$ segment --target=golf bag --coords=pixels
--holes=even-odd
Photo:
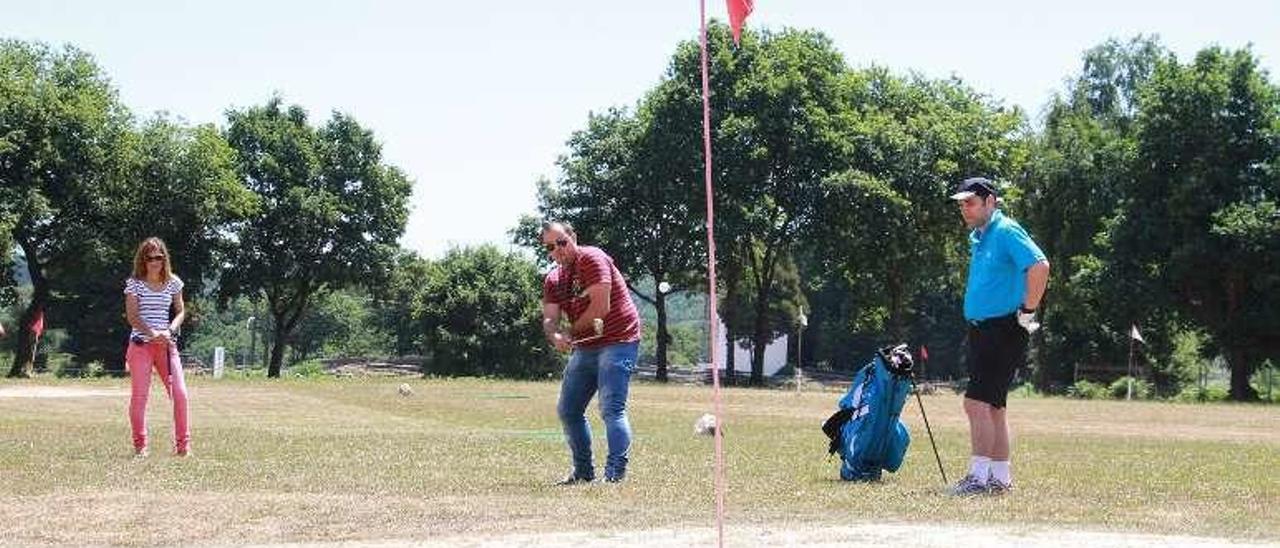
[[[824,422],[823,430],[830,439],[829,454],[839,453],[842,462],[840,473],[842,479],[849,481],[873,481],[879,479],[882,470],[896,472],[901,465],[910,440],[910,435],[900,416],[911,388],[912,358],[905,345],[883,348],[855,376],[849,390],[838,402],[839,410]]]

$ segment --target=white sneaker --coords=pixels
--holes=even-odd
[[[990,478],[986,485],[988,494],[999,496],[1006,494],[1013,490],[1013,486],[1011,482],[1007,483],[1001,481],[995,478]]]
[[[954,496],[973,496],[987,493],[988,489],[987,482],[979,480],[976,476],[971,475],[967,475],[950,489],[950,494]]]

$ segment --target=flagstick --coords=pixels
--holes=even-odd
[[[1136,332],[1136,328],[1131,328],[1130,339],[1129,359],[1128,370],[1128,383],[1126,397],[1126,401],[1130,401],[1132,397],[1134,369],[1133,365],[1134,357],[1135,339],[1132,334]]]
[[[706,206],[706,224],[708,247],[708,295],[710,348],[712,365],[713,399],[715,422],[714,437],[717,545],[722,548],[724,544],[724,533],[723,529],[725,488],[722,433],[724,424],[721,417],[721,397],[720,390],[718,350],[716,327],[718,322],[716,299],[716,262],[714,236],[713,196],[708,67],[707,42],[707,30],[705,10],[706,0],[700,0],[700,34],[703,119],[704,167]]]

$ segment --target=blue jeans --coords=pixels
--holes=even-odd
[[[589,479],[595,478],[590,427],[585,415],[586,408],[593,395],[599,390],[599,405],[607,436],[608,454],[604,470],[606,479],[619,480],[625,476],[632,436],[626,408],[630,380],[636,365],[639,342],[613,344],[597,348],[578,348],[573,350],[565,369],[557,409],[572,456],[574,477]]]

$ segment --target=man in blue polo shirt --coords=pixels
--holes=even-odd
[[[993,183],[985,178],[976,177],[963,180],[951,198],[957,201],[965,223],[972,231],[969,237],[971,257],[964,301],[964,315],[968,324],[967,363],[970,376],[963,407],[970,425],[971,459],[968,474],[951,490],[955,495],[1003,494],[1012,488],[1009,433],[1006,417],[1006,398],[1016,370],[1024,364],[1029,335],[1039,327],[1035,315],[1047,285],[1050,266],[1043,252],[1020,225],[999,210],[997,192]]]

